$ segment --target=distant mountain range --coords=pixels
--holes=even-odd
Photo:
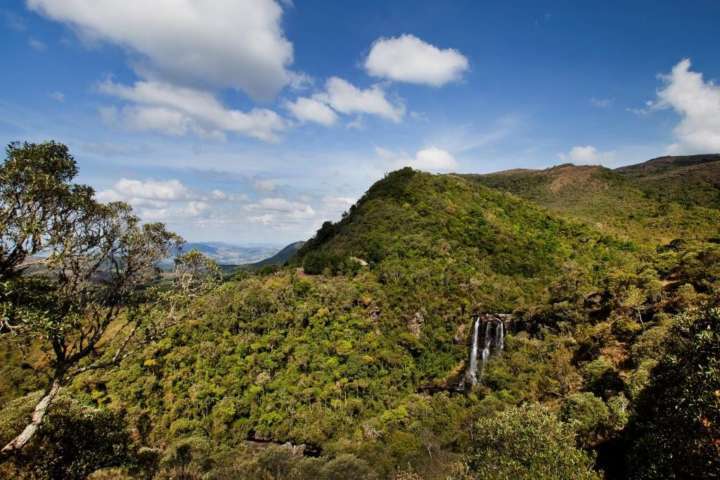
[[[194,249],[206,255],[221,265],[240,265],[258,262],[273,256],[281,250],[283,246],[268,244],[259,244],[235,245],[222,242],[187,242],[183,248],[183,252],[188,252]]]
[[[304,241],[298,241],[290,244],[283,248],[273,256],[245,266],[251,269],[258,269],[267,266],[282,266],[293,257],[296,253],[305,243]]]

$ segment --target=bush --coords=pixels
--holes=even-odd
[[[476,424],[476,429],[479,435],[472,448],[472,453],[468,460],[472,478],[487,480],[597,480],[601,478],[593,469],[593,458],[585,452],[575,447],[575,436],[571,427],[559,421],[554,414],[542,406],[534,404],[520,407],[514,407],[491,417],[481,419]]]
[[[623,391],[624,384],[615,369],[612,363],[606,358],[601,356],[585,365],[582,370],[585,386],[585,388],[604,398],[608,398],[615,392]]]
[[[353,479],[374,480],[378,478],[369,465],[364,461],[351,454],[344,454],[337,457],[324,465],[321,471],[321,480],[344,480]]]
[[[720,431],[720,310],[716,308],[702,312],[693,312],[681,315],[669,334],[664,350],[666,354],[651,373],[649,384],[642,392],[636,403],[635,415],[631,419],[627,430],[626,441],[629,446],[627,460],[628,478],[645,480],[656,479],[706,479],[717,478],[720,471],[720,450],[718,443]]]
[[[160,479],[185,480],[190,480],[199,479],[203,472],[207,471],[212,465],[210,458],[211,449],[209,444],[205,438],[201,437],[189,437],[175,442],[166,450],[161,461],[162,469],[159,476]]]
[[[583,447],[588,447],[594,444],[604,433],[608,429],[610,421],[610,413],[608,408],[601,398],[599,398],[590,392],[582,392],[569,395],[563,402],[560,417],[564,422],[568,423],[574,427],[578,435],[580,442]]]
[[[13,476],[17,478],[27,478],[75,480],[84,479],[97,470],[115,467],[132,467],[136,462],[135,453],[125,419],[120,415],[112,411],[87,408],[72,400],[60,399],[52,408],[33,440],[20,455],[13,460],[18,471]],[[0,474],[6,473],[0,470]]]

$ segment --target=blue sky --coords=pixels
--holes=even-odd
[[[7,0],[0,7],[0,48],[4,66],[0,82],[0,141],[53,139],[69,145],[81,168],[80,180],[93,185],[102,201],[128,200],[144,220],[161,220],[190,240],[285,243],[310,236],[323,220],[336,219],[382,174],[405,165],[437,172],[486,172],[519,167],[541,168],[565,162],[619,166],[663,155],[720,151],[720,58],[717,46],[720,3],[713,1],[498,2],[185,0],[135,0]]]

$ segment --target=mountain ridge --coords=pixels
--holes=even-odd
[[[648,244],[666,243],[676,237],[697,238],[713,235],[714,229],[709,219],[720,222],[720,154],[707,154],[694,156],[660,157],[638,164],[611,169],[603,166],[563,164],[540,170],[513,170],[487,174],[468,174],[463,176],[487,186],[509,192],[547,208],[554,212],[587,222],[609,233]]]

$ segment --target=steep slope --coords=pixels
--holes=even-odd
[[[469,175],[465,177],[487,186],[507,191],[567,216],[587,222],[600,229],[621,237],[652,244],[665,243],[675,238],[700,239],[716,236],[718,231],[720,200],[720,155],[704,155],[688,157],[664,157],[640,164],[612,170],[601,166],[578,166],[566,164],[543,170],[514,170],[484,175]]]
[[[406,168],[389,174],[385,179],[373,185],[346,217],[336,224],[326,223],[298,253],[298,259],[314,271],[352,269],[352,257],[368,262],[385,283],[408,287],[414,284],[445,290],[460,289],[471,306],[474,297],[477,305],[487,309],[511,310],[524,300],[537,299],[549,278],[557,277],[568,262],[589,273],[602,269],[635,248],[632,244],[619,242],[582,225],[557,218],[541,208],[515,197],[454,175],[431,175]],[[476,289],[464,283],[476,276],[480,286]]]
[[[349,274],[368,268],[381,286],[388,303],[382,307],[382,318],[393,318],[408,325],[408,330],[416,332],[418,375],[419,381],[435,383],[454,375],[467,354],[465,345],[470,331],[470,315],[474,312],[507,312],[520,311],[547,300],[554,285],[572,282],[578,292],[588,293],[600,288],[609,271],[622,265],[629,267],[638,262],[634,244],[616,240],[579,223],[561,219],[526,201],[454,175],[432,175],[407,168],[391,173],[373,186],[338,224],[326,223],[300,251],[296,261],[303,266],[306,273]]]
[[[304,245],[305,241],[298,241],[290,244],[281,249],[280,251],[273,255],[262,260],[241,266],[246,269],[254,270],[268,266],[281,266],[288,262],[300,249]]]

